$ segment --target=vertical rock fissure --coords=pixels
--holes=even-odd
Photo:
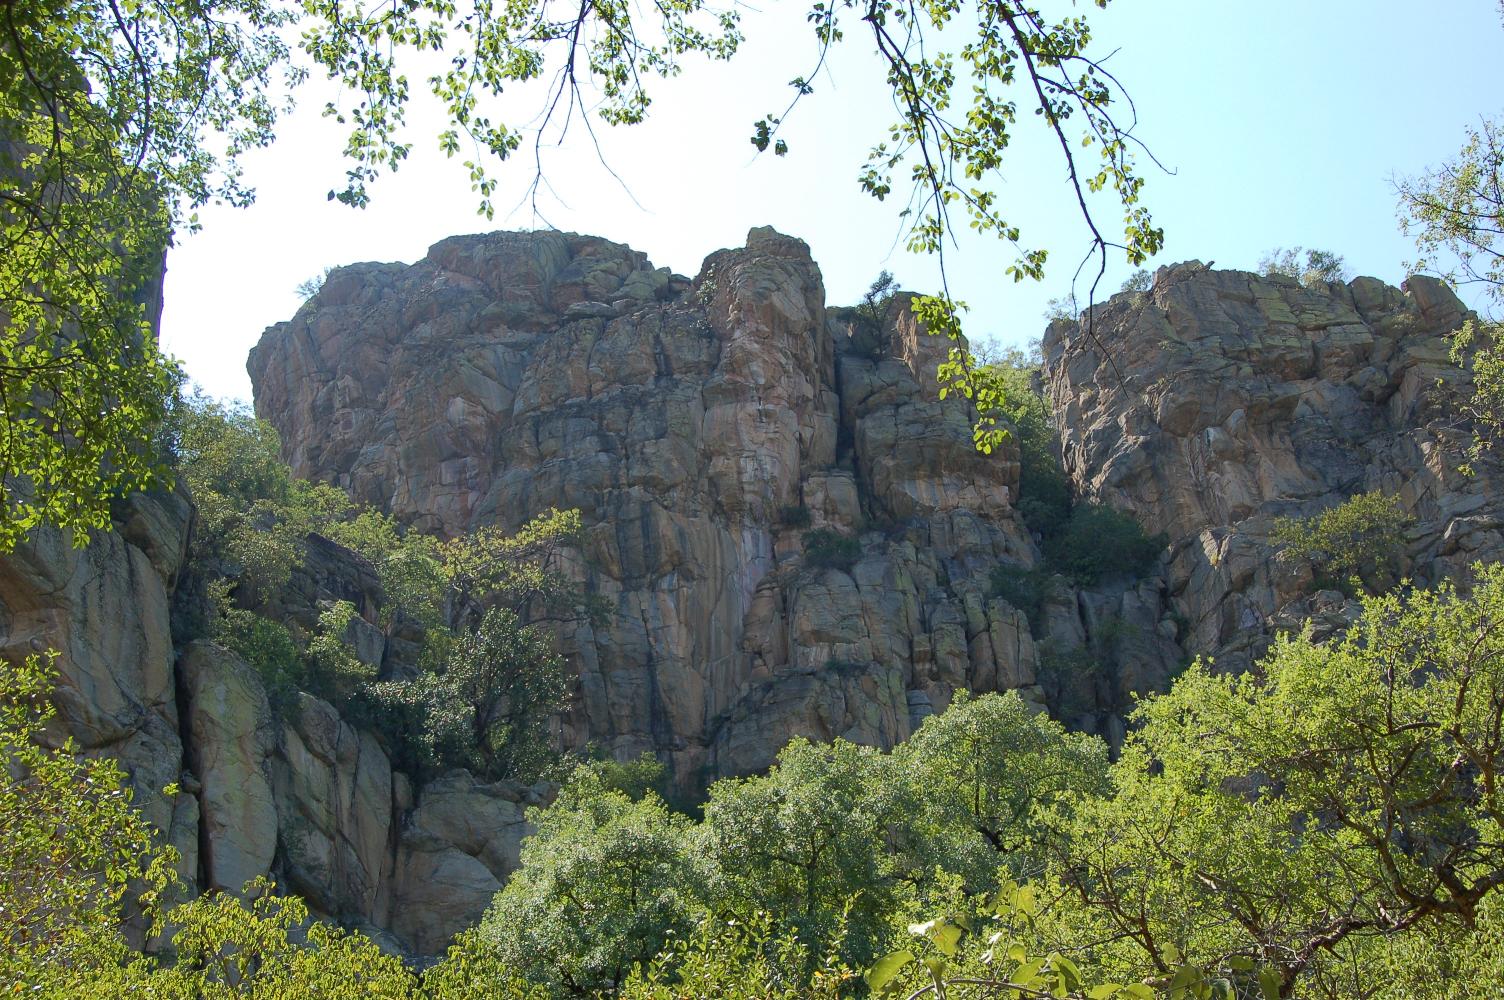
[[[191,699],[183,673],[178,664],[174,663],[172,671],[175,704],[178,722],[178,735],[181,747],[182,768],[199,782],[199,798],[202,803],[202,772],[198,749],[191,730],[192,707]],[[196,832],[198,854],[196,870],[193,874],[197,887],[207,886],[212,864],[213,843],[201,809]]]

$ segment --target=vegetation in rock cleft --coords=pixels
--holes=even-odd
[[[330,485],[296,480],[279,458],[276,431],[247,413],[203,399],[190,399],[177,416],[176,455],[201,516],[191,552],[191,571],[202,579],[206,606],[200,613],[209,636],[242,656],[261,674],[275,707],[289,705],[298,690],[333,702],[349,720],[376,729],[399,767],[417,773],[462,765],[485,777],[534,780],[557,767],[560,752],[548,724],[568,703],[566,666],[553,649],[549,622],[602,615],[605,607],[555,568],[560,552],[580,530],[578,512],[547,511],[512,534],[490,526],[445,542],[409,530],[375,510],[356,506]],[[343,545],[374,568],[383,596],[378,622],[365,622],[349,599],[326,600],[317,608],[302,608],[307,597],[288,588],[304,567],[315,537]],[[415,636],[416,650],[401,663],[363,663],[352,644],[356,629],[375,625]]]

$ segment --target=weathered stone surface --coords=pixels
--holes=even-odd
[[[527,786],[514,782],[479,783],[462,770],[425,785],[404,829],[397,855],[398,874],[394,886],[391,929],[418,954],[438,953],[455,933],[474,924],[509,876],[519,867],[521,842],[532,830],[523,813],[528,805],[542,805],[553,795],[549,785]]]
[[[792,734],[841,736],[884,746],[905,737],[927,710],[943,708],[956,686],[1032,686],[1035,652],[1011,609],[987,602],[987,571],[1001,557],[1032,563],[1037,553],[1011,513],[1017,455],[980,456],[972,449],[968,404],[936,399],[933,368],[948,348],[922,333],[904,306],[894,304],[880,337],[853,338],[851,325],[827,316],[821,276],[802,241],[754,228],[743,248],[712,253],[693,282],[674,278],[625,246],[568,234],[498,234],[445,240],[412,268],[365,264],[338,270],[292,321],[269,329],[250,358],[259,414],[276,424],[296,473],[329,480],[420,528],[450,534],[491,522],[511,529],[547,507],[580,508],[586,525],[581,555],[588,586],[615,605],[606,625],[573,627],[561,639],[580,680],[564,733],[572,746],[594,741],[623,756],[654,750],[669,763],[681,788],[765,766]],[[807,566],[802,535],[820,527],[860,537],[861,559],[848,571]]]
[[[1375,488],[1396,494],[1415,520],[1405,567],[1419,583],[1462,574],[1468,562],[1500,553],[1504,487],[1493,467],[1470,479],[1458,472],[1464,435],[1446,401],[1461,374],[1447,363],[1444,335],[1459,325],[1467,312],[1445,285],[1423,276],[1409,279],[1407,293],[1366,277],[1309,290],[1290,280],[1206,269],[1195,262],[1160,269],[1149,294],[1115,296],[1096,313],[1097,337],[1085,338],[1073,323],[1053,323],[1044,341],[1049,390],[1058,412],[1065,463],[1080,491],[1133,513],[1150,532],[1166,532],[1172,541],[1167,584],[1177,609],[1189,621],[1191,649],[1216,654],[1223,669],[1244,669],[1265,646],[1272,631],[1309,617],[1310,568],[1277,558],[1268,537],[1276,517],[1310,514]]]
[[[124,515],[123,528],[146,548],[131,543],[118,531],[97,532],[86,549],[73,546],[71,536],[40,528],[0,562],[0,656],[11,661],[56,650],[59,681],[54,739],[72,737],[88,753],[119,758],[135,790],[135,800],[150,820],[165,831],[172,824],[173,806],[160,792],[178,777],[182,757],[174,687],[169,582],[177,576],[189,520],[179,498],[163,495],[134,497]]]
[[[202,787],[199,797],[204,849],[200,859],[206,888],[239,891],[246,882],[268,872],[277,849],[278,817],[272,788],[270,759],[276,746],[276,731],[264,688],[254,670],[232,653],[202,639],[189,645],[178,663],[187,708],[188,764]]]
[[[390,878],[392,865],[391,836],[394,823],[391,764],[373,735],[356,731],[328,703],[307,694],[299,694],[281,725],[280,744],[271,765],[275,797],[282,876],[288,888],[304,896],[317,911],[335,915],[355,914],[369,919],[381,914],[383,881]]]

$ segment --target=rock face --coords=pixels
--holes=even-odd
[[[100,533],[87,548],[75,548],[69,535],[41,528],[0,562],[0,657],[13,662],[51,650],[57,652],[56,740],[71,736],[87,754],[116,757],[139,789],[135,802],[159,829],[172,830],[175,809],[160,790],[178,778],[180,768],[179,713],[174,684],[174,649],[170,626],[171,593],[186,552],[190,507],[183,498],[172,495],[138,496],[120,507],[117,531]]]
[[[987,574],[1001,559],[1031,565],[1036,549],[1012,513],[1017,457],[976,455],[964,402],[940,403],[932,386],[938,349],[897,306],[881,331],[826,310],[821,276],[803,242],[764,229],[751,231],[745,248],[713,253],[693,281],[653,268],[638,252],[603,240],[556,233],[498,234],[444,240],[414,266],[360,265],[338,269],[293,320],[269,329],[250,358],[258,414],[278,427],[295,474],[329,480],[421,529],[451,534],[488,522],[514,528],[546,507],[580,508],[586,527],[579,564],[590,589],[610,600],[615,612],[603,627],[576,627],[562,637],[580,680],[565,735],[572,746],[595,741],[623,758],[650,749],[668,762],[680,788],[691,792],[715,777],[763,768],[794,734],[891,746],[960,687],[1023,690],[1038,698],[1034,642],[1016,610],[988,596]],[[860,540],[850,558],[827,560],[806,545],[806,532],[822,530]]]
[[[72,738],[86,754],[118,757],[143,811],[180,855],[179,872],[191,888],[238,890],[249,880],[265,875],[306,899],[315,913],[360,925],[391,946],[418,954],[438,953],[455,931],[474,921],[518,863],[526,805],[545,802],[551,788],[478,784],[460,771],[414,793],[407,778],[393,770],[375,735],[354,729],[328,704],[305,693],[274,713],[259,675],[239,658],[212,643],[171,634],[173,594],[184,570],[193,508],[181,495],[136,496],[120,506],[113,531],[97,533],[86,548],[75,548],[67,536],[42,529],[0,562],[0,656],[13,661],[54,649],[60,678],[53,739]],[[309,617],[314,599],[380,598],[358,556],[325,540],[312,541],[307,566],[278,599],[288,621]],[[181,786],[175,800],[162,793],[171,782]]]
[[[1116,296],[1097,311],[1095,342],[1071,323],[1052,324],[1044,342],[1047,377],[1061,431],[1065,465],[1079,491],[1131,512],[1151,531],[1164,531],[1172,541],[1166,584],[1178,610],[1191,624],[1190,648],[1216,654],[1223,669],[1246,670],[1276,628],[1296,627],[1312,613],[1330,617],[1341,595],[1311,593],[1311,568],[1277,558],[1268,536],[1276,516],[1307,516],[1364,491],[1396,494],[1417,523],[1409,536],[1405,571],[1419,583],[1463,577],[1472,560],[1497,558],[1504,547],[1504,493],[1497,468],[1483,465],[1471,479],[1459,472],[1467,432],[1448,404],[1464,375],[1448,363],[1444,335],[1460,326],[1466,312],[1453,293],[1434,279],[1412,276],[1404,293],[1369,277],[1309,289],[1290,279],[1208,269],[1194,262],[1160,270],[1149,293]]]

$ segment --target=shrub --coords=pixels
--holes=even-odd
[[[861,557],[861,545],[859,539],[828,529],[821,528],[803,534],[804,559],[807,566],[817,569],[836,569],[847,573]]]
[[[1317,583],[1354,595],[1362,591],[1377,595],[1394,586],[1398,580],[1407,529],[1414,519],[1400,504],[1399,499],[1378,490],[1355,496],[1333,508],[1305,518],[1280,518],[1275,524],[1271,539],[1281,547],[1283,557],[1310,560],[1317,572]]]
[[[858,316],[868,324],[875,333],[880,333],[883,329],[890,304],[897,293],[897,281],[888,270],[882,270],[863,295],[862,302],[857,308]]]
[[[1290,248],[1277,248],[1264,255],[1258,265],[1259,272],[1265,276],[1282,275],[1298,280],[1307,288],[1315,288],[1325,283],[1345,280],[1345,263],[1342,257],[1330,251],[1315,249],[1306,250],[1298,246]]]
[[[475,633],[460,637],[441,671],[426,673],[411,684],[412,695],[422,710],[425,736],[436,764],[465,766],[490,779],[513,778],[531,782],[551,773],[558,759],[548,721],[566,707],[570,685],[564,662],[551,648],[548,634],[535,625],[523,625],[516,614],[503,607],[486,611]]]
[[[1071,500],[1069,484],[1057,458],[1054,423],[1047,402],[1036,384],[1041,362],[1036,348],[1030,351],[1008,350],[986,361],[985,370],[1002,401],[1001,406],[987,415],[1003,423],[1018,444],[1020,460],[1019,494],[1016,506],[1031,531],[1047,536],[1058,531],[1068,517]]]
[[[1120,291],[1124,293],[1136,292],[1141,293],[1149,291],[1153,285],[1153,275],[1146,269],[1141,268],[1129,276],[1122,284]]]
[[[258,672],[266,689],[273,708],[280,711],[298,690],[308,686],[307,672],[302,657],[289,629],[285,625],[234,605],[229,596],[230,582],[217,579],[208,585],[208,601],[211,606],[209,638],[237,654]]]
[[[328,276],[334,268],[328,265],[317,274],[299,282],[295,289],[296,294],[305,302],[315,297],[321,290],[325,283]]]
[[[808,508],[802,505],[786,505],[779,510],[779,523],[785,527],[797,529],[808,528],[812,521],[812,515]]]
[[[1058,571],[1067,575],[1081,586],[1093,586],[1111,577],[1140,577],[1148,573],[1167,542],[1164,535],[1148,536],[1131,516],[1098,503],[1086,502],[1073,506],[1063,530],[1052,537],[1046,537],[1044,546],[1047,559]]]
[[[1078,319],[1079,310],[1073,293],[1056,297],[1047,301],[1044,316],[1048,322],[1055,322],[1059,321],[1074,322]]]
[[[1026,568],[1012,564],[1005,563],[994,567],[990,579],[990,596],[1002,599],[1015,608],[1024,613],[1034,634],[1038,635],[1042,628],[1042,612],[1044,603],[1056,592],[1055,576],[1043,567]]]

